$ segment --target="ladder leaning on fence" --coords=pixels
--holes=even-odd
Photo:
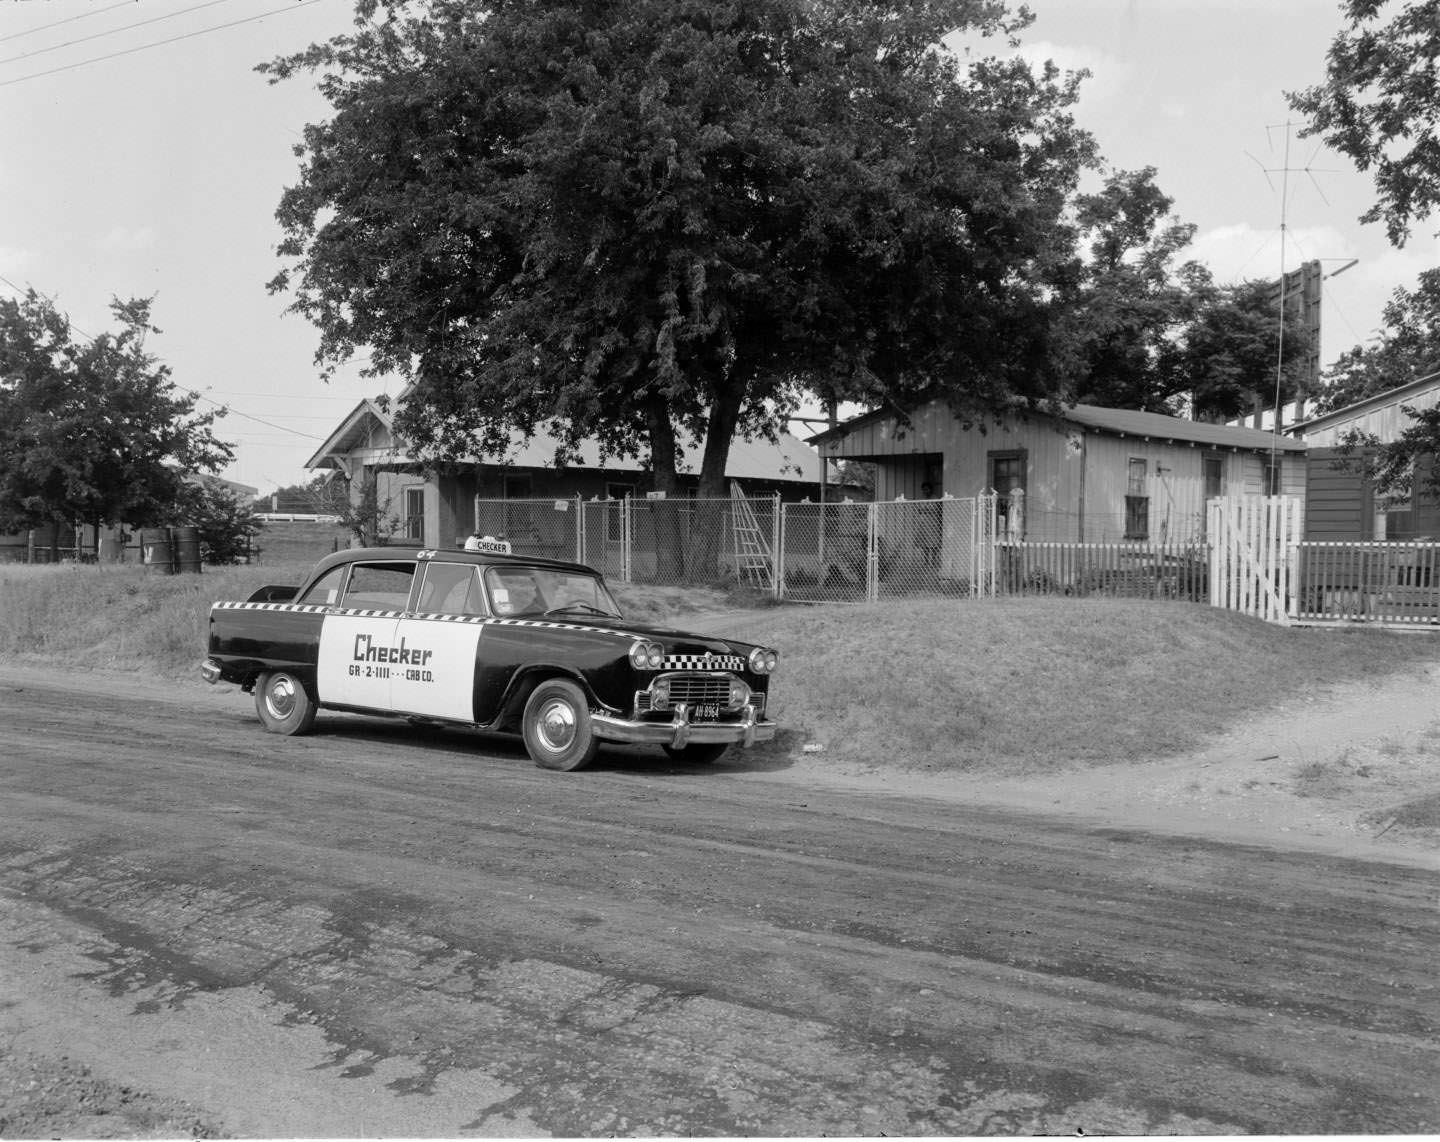
[[[732,501],[732,514],[737,578],[753,587],[769,591],[773,591],[772,557],[753,510],[738,482],[732,480],[730,486]]]

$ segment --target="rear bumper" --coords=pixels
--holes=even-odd
[[[690,722],[688,706],[679,703],[670,722],[643,722],[602,714],[591,714],[592,729],[596,737],[604,741],[638,744],[657,744],[680,748],[693,743],[729,743],[748,747],[756,742],[773,739],[778,727],[774,722],[759,720],[753,708],[746,708],[740,722]]]

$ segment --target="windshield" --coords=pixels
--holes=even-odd
[[[494,613],[503,617],[551,615],[620,617],[620,610],[602,581],[590,573],[529,567],[492,567],[486,569],[485,578]]]

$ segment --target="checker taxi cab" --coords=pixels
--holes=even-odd
[[[264,587],[245,602],[216,602],[211,610],[208,655],[200,670],[206,681],[235,683],[253,696],[264,729],[285,735],[307,733],[322,708],[521,733],[529,756],[544,769],[574,770],[592,761],[600,743],[657,744],[679,761],[712,761],[733,744],[745,746],[774,737],[777,725],[766,717],[767,686],[777,658],[773,650],[734,640],[642,625],[625,620],[599,572],[580,563],[515,556],[504,541],[484,540],[476,550],[355,549],[325,557],[299,587]]]

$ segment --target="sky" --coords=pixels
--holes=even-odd
[[[266,493],[309,478],[303,464],[362,397],[398,393],[397,381],[362,377],[360,363],[345,364],[327,384],[314,363],[317,331],[265,287],[282,265],[274,251],[282,235],[273,216],[283,189],[298,180],[299,161],[292,153],[305,123],[324,121],[329,109],[307,76],[272,85],[253,66],[349,30],[354,15],[351,0],[0,0],[0,296],[32,288],[55,302],[83,335],[113,330],[109,299],[153,296],[151,351],[171,367],[175,384],[199,395],[200,410],[229,409],[217,432],[235,446],[237,458],[222,475]],[[1284,94],[1322,81],[1326,48],[1342,26],[1339,0],[1031,0],[1035,21],[1023,38],[1026,57],[1090,71],[1076,114],[1114,170],[1153,166],[1178,218],[1199,227],[1188,256],[1206,263],[1221,282],[1270,277],[1318,258],[1327,274],[1323,296],[1322,365],[1376,335],[1383,306],[1397,287],[1412,288],[1421,270],[1440,264],[1440,244],[1424,224],[1403,250],[1390,247],[1381,227],[1357,222],[1374,197],[1369,177],[1300,132]]]

